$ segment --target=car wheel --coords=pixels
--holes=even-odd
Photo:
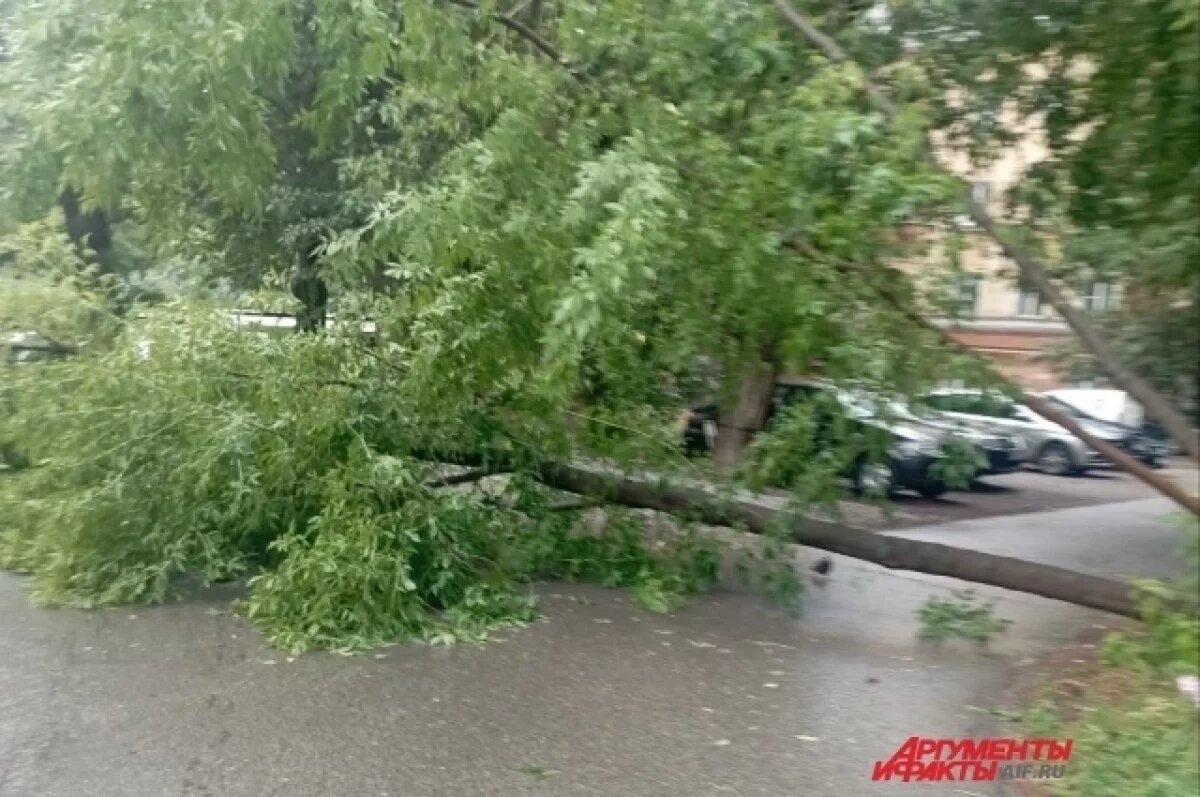
[[[941,484],[924,484],[919,487],[917,491],[923,498],[930,499],[935,499],[941,496],[947,492],[946,486]]]
[[[864,494],[881,495],[889,498],[895,490],[894,475],[890,466],[885,463],[863,464],[854,475],[854,489],[857,494]]]
[[[1050,442],[1044,446],[1038,456],[1037,463],[1042,471],[1051,475],[1060,476],[1070,475],[1076,470],[1066,446],[1059,442]]]

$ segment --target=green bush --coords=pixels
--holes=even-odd
[[[1066,779],[1048,783],[1051,793],[1059,797],[1192,797],[1200,791],[1200,752],[1195,707],[1177,695],[1136,679],[1127,686],[1129,693],[1122,699],[1096,707],[1081,721],[1064,722],[1057,708],[1047,703],[1032,711],[1027,720],[1030,736],[1044,738],[1074,738],[1074,748]]]

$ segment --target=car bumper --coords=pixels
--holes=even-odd
[[[1156,465],[1166,460],[1169,454],[1165,446],[1157,443],[1141,444],[1124,444],[1113,442],[1123,453],[1147,465]],[[1098,466],[1113,466],[1112,462],[1102,454],[1089,448],[1087,453],[1088,464]]]
[[[989,449],[984,451],[987,461],[981,473],[986,474],[1000,474],[1013,472],[1021,467],[1023,460],[1017,457],[1014,451]]]
[[[895,486],[919,491],[924,488],[945,488],[944,481],[934,476],[932,470],[937,458],[926,456],[899,458],[893,457],[890,461]]]

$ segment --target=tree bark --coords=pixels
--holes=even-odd
[[[760,359],[749,363],[744,367],[740,378],[736,403],[730,411],[720,410],[718,414],[718,427],[716,443],[714,449],[714,464],[719,470],[730,471],[736,468],[746,447],[756,432],[762,429],[767,417],[779,368],[774,345],[769,344],[762,349]]]
[[[1123,582],[1023,560],[922,541],[903,539],[805,518],[794,522],[790,536],[795,543],[872,562],[888,569],[905,570],[948,577],[1036,595],[1128,617],[1139,617],[1130,585]],[[710,525],[741,527],[753,533],[764,534],[778,518],[779,512],[747,501],[722,502],[712,491],[697,487],[672,486],[624,475],[608,475],[568,465],[543,466],[537,476],[546,485],[569,492],[599,497],[627,506],[689,516]]]
[[[86,258],[90,255],[105,273],[110,273],[112,266],[112,230],[109,215],[100,210],[84,211],[80,196],[74,189],[66,188],[59,194],[59,203],[64,215],[66,231],[80,256]]]
[[[1132,584],[1033,562],[934,543],[898,538],[803,517],[792,520],[791,539],[795,543],[874,563],[885,568],[926,573],[1027,593],[1128,617],[1141,618],[1134,600]],[[544,484],[552,488],[634,508],[653,510],[697,520],[708,525],[738,528],[763,535],[780,519],[780,512],[746,500],[723,500],[713,485],[686,486],[667,484],[663,479],[599,471],[563,463],[544,463],[531,474]],[[485,468],[498,473],[514,470],[510,457],[501,452],[429,451],[408,452],[415,458],[473,468]]]
[[[1005,255],[1017,263],[1022,276],[1037,287],[1060,314],[1112,381],[1142,404],[1150,416],[1160,422],[1171,437],[1178,441],[1193,460],[1200,460],[1200,438],[1184,416],[1152,386],[1125,365],[1086,315],[1070,304],[1050,278],[1046,267],[1027,250],[1003,239],[986,209],[971,198],[968,203],[970,216],[1001,248]],[[788,23],[806,42],[820,50],[832,61],[842,63],[850,62],[850,58],[836,42],[816,28],[809,19],[795,10],[787,0],[771,0]],[[896,116],[897,108],[870,80],[864,77],[864,88],[870,101],[888,117]],[[932,149],[927,148],[927,154],[935,167],[949,173],[932,155]]]
[[[319,272],[319,268],[312,253],[315,246],[303,245],[296,255],[296,264],[290,284],[293,295],[302,302],[302,307],[296,315],[297,331],[309,333],[325,328],[327,315],[328,289]]]

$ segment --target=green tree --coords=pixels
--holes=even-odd
[[[19,400],[13,435],[50,464],[18,480],[2,554],[8,564],[36,571],[42,599],[81,604],[162,597],[175,573],[196,569],[213,577],[261,566],[251,612],[289,645],[427,631],[426,610],[487,620],[521,615],[512,585],[532,572],[596,573],[587,560],[607,561],[656,606],[697,580],[685,572],[657,569],[643,554],[564,542],[549,521],[522,526],[485,497],[451,497],[428,489],[430,459],[489,458],[527,476],[546,460],[605,456],[624,466],[684,467],[672,423],[681,406],[678,381],[706,357],[722,379],[721,462],[733,465],[767,406],[773,376],[820,359],[829,373],[892,391],[914,389],[932,377],[946,355],[854,274],[909,251],[897,228],[941,206],[948,185],[921,160],[926,114],[914,103],[894,125],[869,106],[855,70],[818,58],[780,29],[770,9],[751,2],[570,2],[505,14],[488,5],[421,0],[400,5],[366,0],[214,0],[188,7],[101,1],[28,6],[18,18],[3,79],[21,136],[9,145],[6,172],[18,186],[69,185],[91,206],[133,218],[155,251],[210,269],[235,268],[250,282],[269,265],[284,267],[315,238],[324,239],[319,265],[351,310],[369,311],[382,326],[377,349],[331,335],[276,346],[239,341],[190,316],[183,334],[164,315],[93,359],[45,370],[74,384],[54,405]],[[410,596],[381,608],[338,614],[355,595],[385,595],[393,583]],[[348,567],[374,544],[415,570]],[[313,600],[331,567],[345,575],[338,596]],[[53,193],[11,201],[37,216]],[[19,170],[40,158],[48,165],[36,180]],[[138,360],[138,336],[148,337],[153,354]],[[36,385],[40,373],[26,370],[17,384]]]

